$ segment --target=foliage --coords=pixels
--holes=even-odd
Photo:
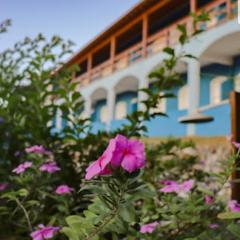
[[[177,63],[183,59],[190,58],[197,61],[190,53],[184,52],[184,47],[191,37],[196,36],[203,31],[198,28],[199,22],[208,20],[208,16],[202,12],[201,16],[192,15],[194,32],[189,36],[185,25],[177,26],[180,33],[179,42],[181,51],[168,47],[163,50],[167,56],[160,67],[150,74],[149,78],[153,83],[154,91],[150,89],[140,89],[145,93],[144,110],[138,110],[127,117],[128,123],[113,132],[102,131],[92,135],[90,121],[82,116],[84,103],[77,89],[78,84],[71,80],[76,68],[65,65],[64,61],[71,52],[72,42],[64,40],[57,36],[49,40],[40,34],[34,39],[27,38],[10,49],[0,53],[0,139],[2,143],[0,147],[1,179],[1,194],[0,221],[5,239],[11,235],[17,239],[28,239],[31,232],[45,231],[44,226],[36,226],[40,224],[62,226],[60,239],[67,238],[71,240],[94,239],[153,239],[176,240],[227,239],[239,237],[238,223],[235,219],[239,217],[238,213],[226,211],[226,201],[217,195],[228,180],[236,155],[228,161],[228,166],[223,168],[223,172],[211,174],[195,168],[197,161],[193,143],[170,139],[160,145],[146,147],[146,163],[145,172],[138,164],[139,155],[144,155],[143,151],[133,149],[127,143],[124,149],[120,143],[112,144],[114,135],[121,134],[126,136],[127,142],[133,141],[139,147],[136,138],[147,135],[147,129],[144,123],[157,116],[166,116],[162,112],[152,112],[163,98],[175,97],[170,90],[182,84],[181,76],[176,70]],[[133,172],[121,164],[113,165],[122,150],[121,156],[130,165],[134,163],[138,166]],[[94,168],[96,179],[84,180],[86,165],[98,158],[89,168]],[[54,189],[61,184],[67,184],[75,189],[74,193],[69,187],[69,192],[58,195]],[[55,114],[61,114],[64,123],[60,131],[56,127]],[[56,172],[44,172],[42,166],[54,163]],[[42,146],[34,146],[35,152],[29,153],[29,147],[38,144]],[[2,33],[6,30],[8,23],[1,25]],[[46,149],[40,153],[38,149]],[[104,152],[110,138],[110,143]],[[58,167],[63,171],[57,171]]]

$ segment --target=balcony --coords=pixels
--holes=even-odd
[[[115,72],[125,68],[143,59],[163,50],[167,46],[173,46],[177,44],[180,33],[177,29],[177,25],[182,24],[186,26],[189,33],[191,33],[192,29],[191,17],[187,14],[182,17],[182,13],[186,13],[188,6],[182,6],[182,12],[178,13],[180,18],[165,27],[158,26],[159,30],[150,29],[149,22],[151,20],[151,16],[145,15],[138,21],[131,26],[117,37],[111,39],[99,50],[95,53],[87,57],[84,61],[84,63],[87,61],[87,68],[84,64],[84,70],[76,78],[75,76],[74,81],[80,82],[80,86],[85,86],[97,80],[110,75]],[[237,16],[237,0],[216,0],[214,1],[202,1],[203,4],[197,9],[196,14],[204,11],[208,13],[211,19],[208,23],[203,23],[199,26],[201,29],[208,30],[224,23],[232,19]],[[108,49],[105,53],[102,49]],[[128,44],[123,45],[126,41]],[[130,35],[134,36],[129,38]]]

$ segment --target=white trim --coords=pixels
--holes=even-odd
[[[226,100],[223,100],[220,102],[216,104],[211,104],[204,106],[198,108],[199,111],[204,111],[217,107],[222,105],[229,104],[230,103],[229,99],[224,99]]]

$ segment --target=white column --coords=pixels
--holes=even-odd
[[[92,102],[90,97],[86,98],[85,97],[84,108],[84,116],[88,118],[91,118],[92,110]]]
[[[142,91],[138,91],[138,110],[140,111],[144,111],[145,105],[142,103],[141,102],[147,99],[148,95]],[[148,79],[144,78],[140,80],[139,85],[139,89],[147,88],[149,87],[149,83]]]
[[[115,112],[115,100],[116,96],[114,88],[110,88],[109,90],[108,88],[107,103],[108,113],[107,130],[110,130],[111,126],[111,122],[113,121]]]
[[[190,114],[198,110],[200,99],[200,63],[198,60],[192,59],[188,62],[188,70],[187,75],[188,73],[187,80],[189,88],[189,105],[188,114]],[[187,129],[187,134],[190,135],[195,135],[196,133],[196,131],[195,124],[188,124]]]

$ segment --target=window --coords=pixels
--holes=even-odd
[[[137,104],[138,103],[138,99],[136,98],[132,98],[131,100],[131,104]]]
[[[121,102],[117,102],[115,110],[115,119],[119,120],[122,119],[126,118],[127,114],[127,103],[123,101],[119,101]]]
[[[151,110],[151,113],[157,113],[159,112],[166,113],[166,102],[167,104],[166,98],[161,98],[163,99],[160,99],[158,103],[156,108]],[[158,94],[161,96],[164,94],[162,93]]]
[[[186,85],[184,86],[183,87],[179,89],[178,96],[178,109],[181,110],[185,110],[189,108],[189,87]]]
[[[226,80],[227,82],[227,77],[223,76],[220,76],[215,78],[211,81],[210,86],[210,104],[214,105],[220,103],[222,100],[222,85]]]
[[[106,123],[108,120],[108,109],[106,105],[102,107],[100,111],[100,120],[102,123]]]

